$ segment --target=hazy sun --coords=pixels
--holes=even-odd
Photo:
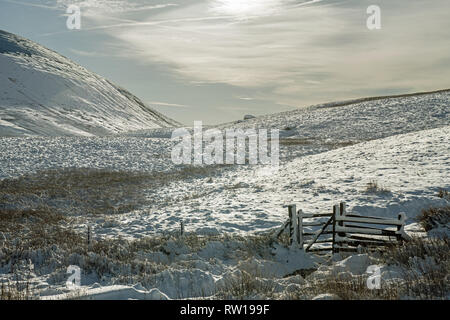
[[[282,0],[218,0],[214,1],[213,10],[225,14],[239,16],[259,16],[269,14],[279,5]]]

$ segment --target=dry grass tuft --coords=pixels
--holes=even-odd
[[[432,257],[438,263],[450,263],[450,241],[448,237],[443,237],[439,238],[414,238],[411,240],[400,245],[390,247],[386,250],[381,252],[381,254],[383,261],[389,264],[396,264],[408,267],[410,266],[410,261],[411,257],[417,257],[421,259],[425,259],[428,257]]]
[[[417,221],[422,225],[425,231],[429,231],[440,226],[444,226],[450,222],[450,205],[445,207],[433,207],[426,209],[422,210],[421,214],[417,217]]]
[[[249,273],[243,270],[239,270],[239,272],[234,276],[227,279],[224,284],[222,288],[217,291],[214,297],[215,299],[224,300],[222,299],[230,300],[245,300],[250,298],[257,297],[273,298],[275,294],[273,285],[271,282],[263,281],[255,275]]]
[[[365,193],[376,194],[387,194],[391,193],[391,191],[384,187],[380,185],[379,185],[377,181],[370,181],[366,186]]]
[[[442,198],[443,199],[450,200],[450,194],[447,190],[441,189],[438,193],[438,197]]]
[[[25,285],[21,285],[18,281],[14,284],[10,283],[11,282],[5,283],[2,282],[0,285],[0,300],[30,300],[34,298],[30,290],[28,283],[27,282]]]
[[[415,238],[411,241],[406,242],[402,245],[393,247],[382,253],[382,259],[388,264],[401,266],[404,280],[403,287],[403,294],[409,297],[420,299],[447,299],[450,292],[449,272],[450,270],[450,241],[448,237],[445,236],[437,238]]]
[[[344,300],[395,300],[399,299],[399,289],[397,285],[387,284],[382,285],[380,289],[369,289],[367,283],[368,275],[364,276],[345,277],[333,276],[331,275],[324,278],[309,281],[306,286],[302,287],[299,291],[291,293],[287,298],[292,300],[307,299],[311,299],[318,295],[327,293],[335,295]]]
[[[325,141],[320,139],[310,138],[281,138],[278,143],[282,146],[301,146],[318,145],[326,147],[332,149],[350,146],[355,144],[358,142],[350,141]]]
[[[281,139],[279,140],[279,144],[283,146],[287,146],[304,145],[310,145],[318,143],[315,140],[306,138],[288,138],[286,139]]]

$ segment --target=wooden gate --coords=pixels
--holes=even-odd
[[[276,233],[276,239],[287,229],[289,232],[289,237],[290,245],[303,249],[308,252],[325,252],[330,251],[334,253],[345,251],[357,252],[360,247],[364,247],[371,248],[381,246],[391,245],[396,242],[407,241],[411,238],[405,233],[404,228],[406,217],[404,213],[400,213],[396,219],[368,216],[364,216],[346,213],[346,205],[342,201],[339,205],[334,205],[331,213],[306,214],[301,210],[297,210],[295,205],[288,206],[289,218]],[[312,227],[320,227],[315,231],[307,230]]]

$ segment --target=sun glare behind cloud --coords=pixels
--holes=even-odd
[[[248,18],[253,17],[264,16],[272,14],[279,10],[284,3],[289,2],[284,0],[214,0],[211,5],[211,11],[222,14],[235,16],[237,18]]]

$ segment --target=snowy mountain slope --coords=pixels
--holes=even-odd
[[[305,139],[303,146],[310,145],[314,146],[338,143],[354,143],[388,137],[394,135],[446,126],[450,124],[450,89],[433,92],[374,98],[366,98],[341,102],[326,103],[285,112],[266,115],[247,120],[242,120],[214,126],[220,129],[245,129],[250,128],[279,129],[281,139]],[[140,137],[171,138],[171,130],[160,128],[126,133],[126,136]],[[295,154],[299,156],[304,154]]]
[[[445,126],[450,124],[450,89],[434,92],[388,97],[362,99],[344,102],[336,102],[317,105],[302,109],[262,116],[244,121],[222,124],[219,128],[266,128],[280,129],[280,137],[293,138],[305,138],[313,140],[350,141],[362,141],[382,138],[394,135]]]
[[[0,136],[45,135],[53,136],[62,135],[79,135],[83,136],[102,135],[140,129],[175,126],[179,124],[148,107],[136,97],[127,91],[114,85],[107,80],[87,70],[64,57],[31,41],[4,31],[0,31]]]
[[[368,98],[341,102],[327,103],[287,112],[271,114],[243,121],[238,121],[214,126],[225,132],[226,129],[278,129],[280,136],[280,159],[281,163],[300,157],[327,151],[344,146],[406,133],[448,126],[450,122],[450,90],[440,90],[435,92],[411,94],[390,97]],[[129,137],[171,138],[172,131],[165,128],[128,132],[123,135]],[[211,126],[204,126],[205,131]]]

